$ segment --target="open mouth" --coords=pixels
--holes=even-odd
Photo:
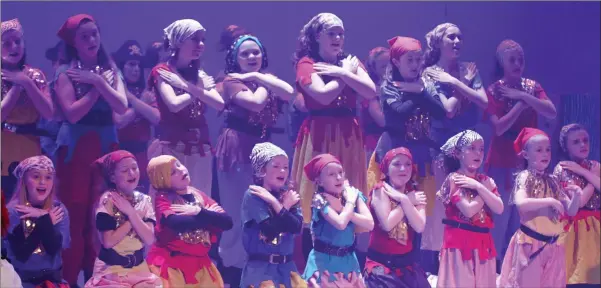
[[[483,161],[480,159],[474,159],[473,161],[476,163],[480,163]]]
[[[8,54],[10,55],[8,56],[13,57],[17,57],[21,54],[17,52],[13,52]]]
[[[590,151],[587,149],[583,149],[579,151],[584,154],[584,153],[588,153]]]
[[[45,188],[37,188],[36,191],[37,191],[39,195],[44,195],[46,193],[47,189]]]
[[[276,178],[278,181],[283,181],[281,182],[285,181],[285,177],[284,176],[281,176]]]
[[[549,162],[549,160],[546,159],[539,161],[544,164],[548,164]]]
[[[132,178],[134,179],[130,179],[126,181],[131,184],[136,183],[134,182],[138,179],[136,178]]]
[[[251,62],[247,64],[249,65],[247,66],[253,67],[257,66],[258,63],[256,62]]]
[[[335,48],[340,48],[341,45],[338,43],[332,43],[331,46]]]
[[[183,180],[187,179],[189,175],[186,173],[182,176],[182,180]]]

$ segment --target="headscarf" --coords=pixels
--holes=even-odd
[[[257,37],[247,34],[246,35],[242,35],[237,38],[227,50],[226,61],[226,73],[233,73],[234,67],[238,67],[237,61],[238,51],[242,43],[248,40],[254,41],[258,45],[262,55],[262,62],[261,69],[265,69],[268,65],[267,54],[264,47]]]
[[[87,20],[96,23],[96,22],[92,16],[85,14],[80,14],[69,17],[59,30],[57,34],[59,38],[60,38],[68,44],[72,46],[74,45],[74,42],[76,31],[82,22],[82,21]]]
[[[27,172],[33,170],[39,170],[46,171],[52,174],[56,174],[55,168],[52,162],[48,157],[42,155],[29,157],[23,160],[19,163],[13,172],[13,174],[17,179],[17,184],[16,189],[10,202],[12,203],[23,204],[27,203],[27,196],[20,191],[24,185],[24,177]],[[47,209],[52,205],[54,196],[54,187],[51,187],[51,192],[48,198],[45,202],[44,208]]]
[[[119,150],[107,154],[101,157],[96,160],[91,164],[93,179],[98,179],[98,177],[102,177],[106,184],[108,185],[111,176],[114,172],[117,164],[122,160],[126,158],[136,158],[133,154],[127,151],[123,150]]]
[[[319,13],[319,14],[313,17],[309,23],[317,23],[321,26],[323,30],[327,30],[334,27],[340,27],[344,30],[344,26],[342,21],[337,15],[330,13]]]
[[[172,167],[173,163],[178,159],[170,155],[161,155],[151,159],[148,164],[147,169],[149,180],[153,188],[158,190],[171,188],[171,175]]]
[[[253,170],[256,177],[261,177],[261,171],[265,165],[275,157],[280,155],[283,156],[288,157],[285,151],[279,147],[273,144],[268,142],[259,143],[254,146],[250,155],[250,159]]]
[[[535,128],[525,127],[520,132],[513,144],[514,150],[517,154],[524,150],[528,141],[529,140],[533,137],[538,135],[542,135],[548,138],[547,134],[541,130]]]
[[[465,147],[470,145],[474,142],[478,140],[483,140],[482,136],[476,132],[471,130],[466,130],[459,133],[448,139],[445,144],[440,148],[443,154],[449,157],[456,157],[457,151]]]
[[[24,32],[22,26],[17,18],[14,19],[10,20],[1,22],[0,28],[1,32],[1,34],[0,35],[12,30],[19,32],[22,36]]]
[[[422,49],[421,44],[419,40],[413,38],[397,36],[387,41],[390,46],[390,53],[391,59],[398,59],[402,56],[408,52],[413,51],[418,51]]]
[[[452,27],[458,28],[458,26],[454,24],[450,23],[445,23],[437,25],[433,30],[432,30],[426,34],[425,38],[426,38],[427,47],[431,50],[435,49],[440,48],[440,44],[448,29]]]
[[[170,49],[174,50],[178,49],[185,40],[189,38],[198,31],[207,31],[198,21],[191,19],[182,19],[174,22],[168,26],[164,30],[164,37],[168,40]]]
[[[514,50],[518,51],[523,58],[524,52],[520,44],[512,40],[508,39],[501,41],[496,50],[497,61],[498,59],[499,63],[503,63],[503,56],[506,52]]]
[[[571,123],[573,124],[568,124],[562,127],[560,131],[559,138],[559,143],[562,150],[562,151],[567,152],[567,137],[570,132],[580,130],[587,130],[581,124],[575,123]]]
[[[381,161],[379,165],[381,170],[384,175],[389,173],[388,172],[390,171],[388,171],[390,164],[393,159],[399,155],[403,155],[407,156],[413,163],[413,158],[411,153],[407,148],[403,147],[399,147],[391,150],[387,152]]]
[[[307,163],[304,167],[304,171],[307,178],[311,181],[315,181],[325,167],[327,165],[331,163],[336,163],[341,165],[341,162],[334,156],[330,154],[321,154],[316,156]]]

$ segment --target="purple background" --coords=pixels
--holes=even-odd
[[[386,40],[397,35],[410,36],[425,42],[424,35],[438,23],[453,22],[460,27],[465,37],[462,60],[476,62],[485,84],[490,84],[496,46],[502,39],[511,38],[522,44],[526,54],[526,66],[525,76],[539,81],[557,105],[559,94],[585,93],[600,96],[600,2],[594,2],[223,2],[2,2],[2,20],[18,17],[24,27],[28,60],[29,64],[42,68],[47,73],[51,73],[51,65],[44,57],[45,50],[57,42],[56,32],[68,17],[80,13],[90,14],[96,18],[101,28],[102,41],[109,52],[116,50],[125,40],[135,39],[145,46],[152,41],[161,40],[163,28],[175,20],[183,18],[196,18],[207,30],[207,49],[204,55],[205,69],[214,76],[224,65],[223,54],[216,52],[216,46],[221,30],[229,24],[236,24],[247,28],[259,37],[268,49],[270,64],[269,70],[290,83],[294,82],[294,72],[291,61],[300,29],[311,17],[320,12],[333,12],[345,22],[346,36],[345,50],[364,59],[371,48],[386,45]],[[213,139],[218,135],[222,121],[214,118],[216,113],[211,110],[209,117]],[[284,135],[278,136],[273,140],[291,153],[291,146]],[[544,130],[552,131],[556,121],[541,123]],[[481,129],[486,139],[491,133],[484,122]],[[281,117],[279,126],[285,126],[285,117]]]

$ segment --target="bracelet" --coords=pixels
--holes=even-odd
[[[354,210],[355,206],[356,208],[356,203],[348,201],[347,201],[345,205],[351,204]]]

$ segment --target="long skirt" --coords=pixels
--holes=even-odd
[[[441,288],[454,287],[463,287],[467,288],[474,287],[481,287],[483,288],[496,287],[496,263],[495,259],[481,260],[477,250],[472,250],[472,260],[463,260],[460,249],[450,249],[446,248],[441,250],[440,255],[440,266],[438,274],[438,278],[437,287]]]
[[[601,230],[599,218],[600,218],[599,211],[592,211],[580,210],[576,216],[566,222],[567,233],[563,235],[559,242],[564,244],[566,257],[567,284],[600,284],[600,260]]]

